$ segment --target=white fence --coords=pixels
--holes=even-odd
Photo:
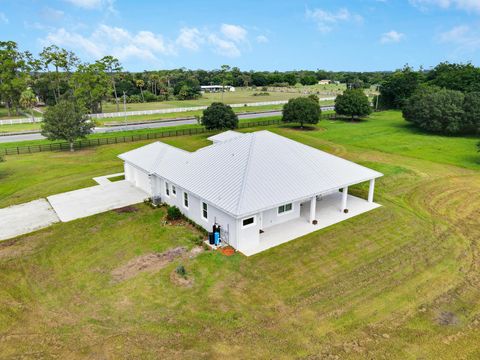
[[[40,117],[36,117],[32,118],[31,117],[29,118],[24,118],[10,119],[6,119],[0,120],[0,125],[9,125],[16,124],[33,123],[42,122],[44,118]]]
[[[171,108],[164,109],[148,110],[134,111],[120,112],[106,113],[90,114],[89,117],[95,119],[99,119],[129,116],[163,114],[185,112],[204,110],[208,106],[199,106],[195,107]],[[250,107],[274,105],[282,105],[287,103],[287,100],[281,100],[277,101],[271,101],[247,103],[229,104],[232,108]],[[40,122],[44,119],[41,117],[30,118],[8,119],[0,120],[0,125],[20,124],[27,123],[35,123]],[[322,110],[333,110],[333,106],[322,106]],[[329,100],[333,100],[336,98],[322,98],[321,101]]]
[[[124,112],[104,113],[94,114],[88,115],[92,118],[98,119],[103,118],[108,118],[128,116],[146,115],[175,113],[184,112],[197,111],[206,109],[209,106],[198,106],[194,107],[175,108],[161,109],[152,110],[130,111]],[[284,100],[279,101],[255,102],[253,103],[227,104],[234,108],[244,107],[264,106],[271,105],[282,105],[288,102]]]

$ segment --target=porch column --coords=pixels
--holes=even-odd
[[[347,202],[348,190],[348,186],[346,187],[344,187],[342,193],[342,202],[341,211],[344,212],[347,208]]]
[[[368,198],[368,202],[371,203],[373,202],[374,195],[375,179],[371,179],[370,181],[369,188]]]
[[[310,212],[309,221],[311,225],[315,219],[316,215],[316,196],[315,196],[311,198],[310,203]]]

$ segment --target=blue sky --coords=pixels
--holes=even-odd
[[[279,70],[312,69],[370,71],[371,70],[395,70],[407,63],[415,67],[429,68],[442,61],[480,63],[480,0],[376,0],[336,1],[324,0],[310,1],[288,0],[193,1],[181,0],[175,1],[149,0],[145,1],[107,0],[0,0],[0,39],[17,41],[22,50],[29,50],[36,54],[46,45],[55,44],[74,51],[85,61],[92,61],[108,54],[118,57],[126,69],[132,71],[177,67],[213,69],[228,64],[246,70]]]

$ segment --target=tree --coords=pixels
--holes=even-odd
[[[42,127],[42,135],[46,137],[50,140],[66,140],[70,145],[70,150],[74,151],[73,145],[75,140],[79,138],[84,138],[89,134],[90,134],[94,125],[86,115],[85,109],[75,101],[63,99],[57,104],[48,108],[44,113]]]
[[[456,134],[468,132],[465,121],[464,103],[465,97],[463,93],[455,90],[439,89],[435,87],[431,87],[423,86],[412,95],[404,107],[403,112],[404,118],[424,130],[431,132],[446,134]]]
[[[427,80],[430,85],[439,86],[437,87],[466,92],[471,92],[480,91],[480,70],[470,63],[464,64],[451,64],[447,62],[444,62],[439,64],[427,74]]]
[[[143,88],[145,84],[143,80],[139,79],[135,81],[136,86],[139,88],[140,88],[140,90],[143,102],[145,101],[144,99],[143,92]]]
[[[407,100],[415,91],[421,83],[421,77],[419,73],[414,71],[411,67],[406,66],[401,70],[389,75],[381,85],[380,90],[379,104],[381,108],[389,109],[390,108],[401,109]]]
[[[116,104],[116,109],[118,113],[119,111],[119,104],[116,86],[116,74],[120,73],[123,69],[118,59],[112,56],[104,56],[99,62],[103,64],[105,66],[105,70],[110,76],[113,90]],[[155,94],[156,96],[156,91]]]
[[[335,110],[337,114],[351,117],[352,121],[356,117],[361,117],[369,115],[372,111],[369,100],[362,89],[347,89],[342,94],[337,96],[335,100]]]
[[[289,100],[287,104],[284,105],[282,113],[282,122],[289,123],[299,123],[302,129],[304,124],[317,124],[320,118],[321,113],[321,109],[319,103],[307,97],[300,97],[298,98],[294,98]]]
[[[467,132],[471,134],[478,133],[480,134],[480,92],[473,92],[465,94],[464,107],[464,126]]]
[[[92,113],[97,113],[102,111],[102,102],[110,91],[111,87],[110,88],[111,83],[107,74],[104,63],[98,61],[92,64],[85,64],[79,65],[77,70],[72,76],[71,81],[74,91],[73,93],[78,102],[88,109]]]
[[[61,79],[64,74],[59,73],[61,69],[68,76],[71,70],[79,64],[79,60],[74,53],[66,50],[55,45],[51,45],[51,46],[44,48],[40,55],[43,62],[44,67],[49,74],[50,70],[50,65],[53,65],[55,72],[53,92],[56,104],[60,99],[62,94],[61,89]]]
[[[22,92],[20,98],[20,105],[25,109],[30,111],[32,119],[34,118],[33,112],[33,108],[35,105],[37,100],[35,95],[31,89],[29,88],[28,88]]]
[[[202,124],[209,130],[218,129],[234,129],[238,127],[238,118],[230,106],[220,102],[213,102],[208,108],[203,111],[203,115],[201,119]]]
[[[25,54],[19,51],[15,42],[11,41],[0,41],[0,100],[4,102],[8,111],[8,115],[11,115],[11,111],[12,107],[15,108],[15,112],[17,112],[20,96],[23,90],[25,90],[27,82],[29,67],[25,59]]]

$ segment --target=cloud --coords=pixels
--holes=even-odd
[[[467,25],[460,25],[440,34],[438,38],[439,42],[444,43],[451,44],[456,46],[455,52],[460,53],[472,53],[480,50],[480,33],[477,29],[473,29]]]
[[[480,12],[480,0],[408,0],[412,5],[417,7],[423,10],[427,10],[430,6],[434,6],[439,7],[444,9],[448,9],[452,7],[456,8],[460,10],[471,11],[476,12]]]
[[[77,7],[89,10],[97,10],[106,9],[112,12],[114,12],[114,4],[115,0],[64,0],[67,2]]]
[[[264,35],[260,35],[256,37],[257,44],[258,43],[268,43],[269,41],[268,37],[267,37]]]
[[[122,28],[109,26],[102,24],[91,34],[86,36],[61,28],[51,32],[40,42],[44,45],[54,44],[74,50],[86,55],[94,59],[98,59],[106,55],[112,55],[123,61],[133,59],[155,61],[159,61],[159,56],[176,54],[175,47],[160,35],[147,31],[140,31],[134,34]]]
[[[227,24],[222,24],[220,30],[224,37],[235,42],[241,42],[246,41],[247,34],[247,30],[242,27],[237,25]]]
[[[168,56],[177,56],[180,50],[199,51],[203,47],[219,55],[232,58],[241,56],[243,48],[248,48],[249,43],[246,30],[239,26],[235,25],[222,24],[215,32],[208,29],[200,30],[195,27],[184,27],[180,29],[179,34],[175,39],[168,39],[160,34],[145,30],[133,33],[123,28],[100,24],[92,33],[86,34],[74,30],[63,28],[45,28],[49,33],[40,40],[41,45],[46,46],[53,44],[72,50],[86,57],[89,61],[98,59],[106,55],[113,55],[122,61],[135,60],[159,63],[161,58]],[[265,37],[259,41],[269,40]]]
[[[403,33],[398,32],[394,30],[391,30],[391,31],[384,33],[381,35],[380,42],[383,44],[393,43],[397,43],[403,40],[405,36]]]
[[[210,34],[208,37],[208,42],[213,46],[214,52],[220,55],[228,57],[239,57],[241,54],[241,52],[237,46],[233,41],[229,41],[221,38],[215,34]]]
[[[306,18],[312,20],[317,23],[318,28],[320,32],[325,33],[332,31],[333,27],[337,24],[343,22],[362,22],[363,18],[357,14],[352,14],[347,8],[342,8],[335,12],[327,11],[319,8],[315,8],[317,9],[311,10],[307,9],[305,14]]]
[[[180,33],[175,42],[181,47],[185,48],[189,50],[196,51],[200,49],[200,45],[204,43],[204,39],[200,31],[196,28],[191,28],[185,27],[180,29]]]
[[[8,24],[9,22],[9,20],[6,15],[2,12],[0,12],[0,24]]]
[[[63,18],[65,14],[63,11],[47,7],[41,11],[41,16],[45,19],[51,21],[55,21],[59,20]]]

